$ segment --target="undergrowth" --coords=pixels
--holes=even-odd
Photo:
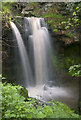
[[[46,102],[46,104],[41,103],[40,101],[35,99],[36,98],[32,98],[26,97],[20,94],[20,90],[24,87],[17,85],[19,86],[14,86],[9,83],[5,84],[2,84],[2,117],[3,119],[6,118],[10,119],[11,117],[11,119],[16,118],[16,119],[21,118],[19,119],[26,118],[79,118],[79,115],[74,113],[74,111],[73,111],[66,105],[60,102],[54,102],[53,100],[49,102]]]

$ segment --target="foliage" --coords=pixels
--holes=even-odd
[[[65,20],[65,17],[60,14],[61,13],[57,14],[56,11],[53,10],[53,8],[52,8],[53,12],[51,12],[51,10],[48,11],[41,16],[47,19],[47,24],[49,25],[53,32],[57,32],[61,27],[60,26],[61,22]]]
[[[75,4],[74,2],[69,2],[71,3],[67,2],[66,4],[66,8],[67,12],[72,12]]]
[[[71,32],[70,32],[66,33],[66,35],[67,37],[72,38],[73,36]]]
[[[4,21],[5,19],[5,22],[8,22],[11,20],[12,16],[11,14],[12,14],[11,8],[12,9],[13,2],[7,3],[8,2],[3,2],[2,5],[2,16]],[[6,23],[6,24],[7,24],[8,23]]]
[[[24,110],[26,109],[25,106],[27,105],[24,100],[25,100],[25,97],[20,95],[19,92],[20,89],[21,91],[22,87],[20,86],[13,86],[10,84],[4,85],[6,84],[2,84],[2,114],[3,118],[10,118],[17,117],[15,118],[21,117],[21,118],[25,116],[26,111]]]
[[[80,57],[78,56],[78,52],[77,54],[73,54],[71,50],[72,49],[67,49],[67,51],[71,53],[72,54],[70,54],[66,52],[65,51],[65,55],[63,54],[57,56],[57,55],[53,57],[53,63],[55,67],[56,70],[60,72],[60,71],[64,70],[65,72],[69,73],[68,70],[70,67],[71,66],[72,66],[79,63],[80,61]],[[77,56],[77,57],[76,58],[76,56]]]
[[[81,75],[81,64],[76,65],[70,66],[69,71],[72,76],[75,76],[80,77]]]
[[[9,83],[5,84],[6,83],[2,84],[2,118],[6,118],[10,119],[9,118],[13,119],[14,117],[14,119],[17,118],[15,119],[22,118],[20,119],[25,118],[79,118],[79,115],[74,113],[74,111],[70,110],[70,108],[66,105],[60,102],[56,102],[52,101],[48,102],[45,104],[44,104],[37,100],[33,98],[27,98],[27,102],[25,98],[25,97],[20,95],[18,91],[24,87],[17,85],[19,86],[13,86]]]
[[[70,18],[69,17],[67,23],[66,21],[67,26],[66,24],[65,29],[68,29],[74,27],[72,28],[76,27],[74,28],[79,28],[79,26],[81,23],[80,16],[81,18],[81,3],[78,3],[77,5],[73,3],[73,5],[71,9],[69,10],[72,11],[72,14]]]
[[[23,3],[23,4],[20,2],[3,2],[2,5],[2,18],[4,27],[10,28],[8,27],[10,27],[9,24],[11,20],[15,20],[15,17],[18,16],[22,16],[21,11],[22,13],[22,8],[26,6],[25,5],[28,3]]]
[[[0,74],[0,77],[2,80],[7,79],[1,75],[3,74]]]

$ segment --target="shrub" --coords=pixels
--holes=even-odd
[[[17,118],[15,119],[21,118],[19,119],[26,118],[79,118],[79,115],[74,113],[68,106],[63,104],[63,103],[51,101],[52,102],[48,102],[45,104],[41,103],[40,101],[35,99],[36,98],[27,98],[27,99],[19,93],[19,89],[20,90],[24,87],[17,85],[19,86],[13,86],[9,83],[5,84],[2,84],[2,118],[14,119]]]
[[[76,65],[71,66],[70,65],[69,72],[72,76],[80,77],[81,75],[81,64]]]

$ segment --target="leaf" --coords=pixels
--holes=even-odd
[[[66,26],[65,29],[69,29],[69,26]]]
[[[76,15],[76,12],[73,12],[73,15]]]
[[[2,78],[2,74],[0,74],[1,79]]]
[[[4,77],[2,77],[2,79],[7,79]]]
[[[54,33],[55,32],[59,31],[57,29],[53,29]]]

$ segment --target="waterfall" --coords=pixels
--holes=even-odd
[[[30,37],[31,39],[31,43],[33,46],[32,45],[33,51],[32,51],[34,55],[34,65],[35,75],[36,85],[42,85],[49,81],[50,77],[49,72],[50,74],[49,67],[50,50],[52,49],[50,49],[51,47],[49,34],[48,30],[46,26],[46,24],[43,18],[38,18],[32,17],[30,18],[25,18],[25,22],[26,26],[25,24],[26,29],[25,27],[26,31],[30,32],[29,33],[29,36],[27,32],[29,43],[30,43]],[[28,50],[31,51],[31,48]]]
[[[33,85],[34,86],[33,84],[35,83],[35,86],[40,85],[44,85],[45,84],[50,80],[51,80],[51,74],[50,74],[52,70],[50,69],[51,67],[50,63],[51,57],[51,49],[50,38],[46,23],[45,22],[43,18],[37,18],[35,17],[27,18],[25,16],[24,21],[24,35],[23,40],[20,33],[16,25],[12,22],[11,21],[11,26],[15,36],[17,40],[17,42],[19,49],[21,59],[22,63],[22,67],[24,72],[25,81],[25,85],[26,83],[28,88],[29,86]]]
[[[29,86],[31,80],[32,81],[33,79],[31,70],[29,60],[28,58],[27,52],[22,38],[21,35],[17,27],[16,26],[13,22],[10,22],[11,24],[12,29],[15,36],[18,44],[18,43],[19,51],[20,52],[20,57],[21,57],[22,65],[24,71],[24,77],[25,77],[25,80],[27,84],[26,85]],[[22,74],[22,73],[19,73]],[[21,71],[20,72],[21,72]]]
[[[47,101],[52,99],[64,102],[65,103],[68,105],[72,105],[73,106],[77,105],[78,97],[79,96],[77,93],[78,93],[78,89],[76,89],[78,85],[78,81],[77,83],[76,86],[74,81],[71,81],[72,85],[67,82],[63,83],[60,82],[60,88],[59,85],[56,85],[57,82],[55,81],[58,81],[54,71],[53,72],[54,67],[52,63],[52,57],[54,54],[52,55],[52,52],[51,41],[47,26],[43,18],[39,18],[33,17],[29,18],[25,17],[23,20],[23,32],[22,37],[16,25],[12,22],[11,23],[12,30],[17,41],[18,47],[17,59],[18,57],[17,63],[17,67],[19,67],[19,72],[18,76],[19,80],[20,78],[21,78],[24,83],[23,87],[24,86],[28,89],[28,93],[30,97],[34,97],[41,100]],[[19,74],[24,74],[25,75],[21,75]],[[20,84],[22,85],[21,82],[20,80]],[[21,65],[21,67],[18,66]],[[19,75],[20,75],[20,77],[19,79]],[[75,92],[76,93],[76,97],[75,94]],[[24,77],[21,77],[22,76]]]

